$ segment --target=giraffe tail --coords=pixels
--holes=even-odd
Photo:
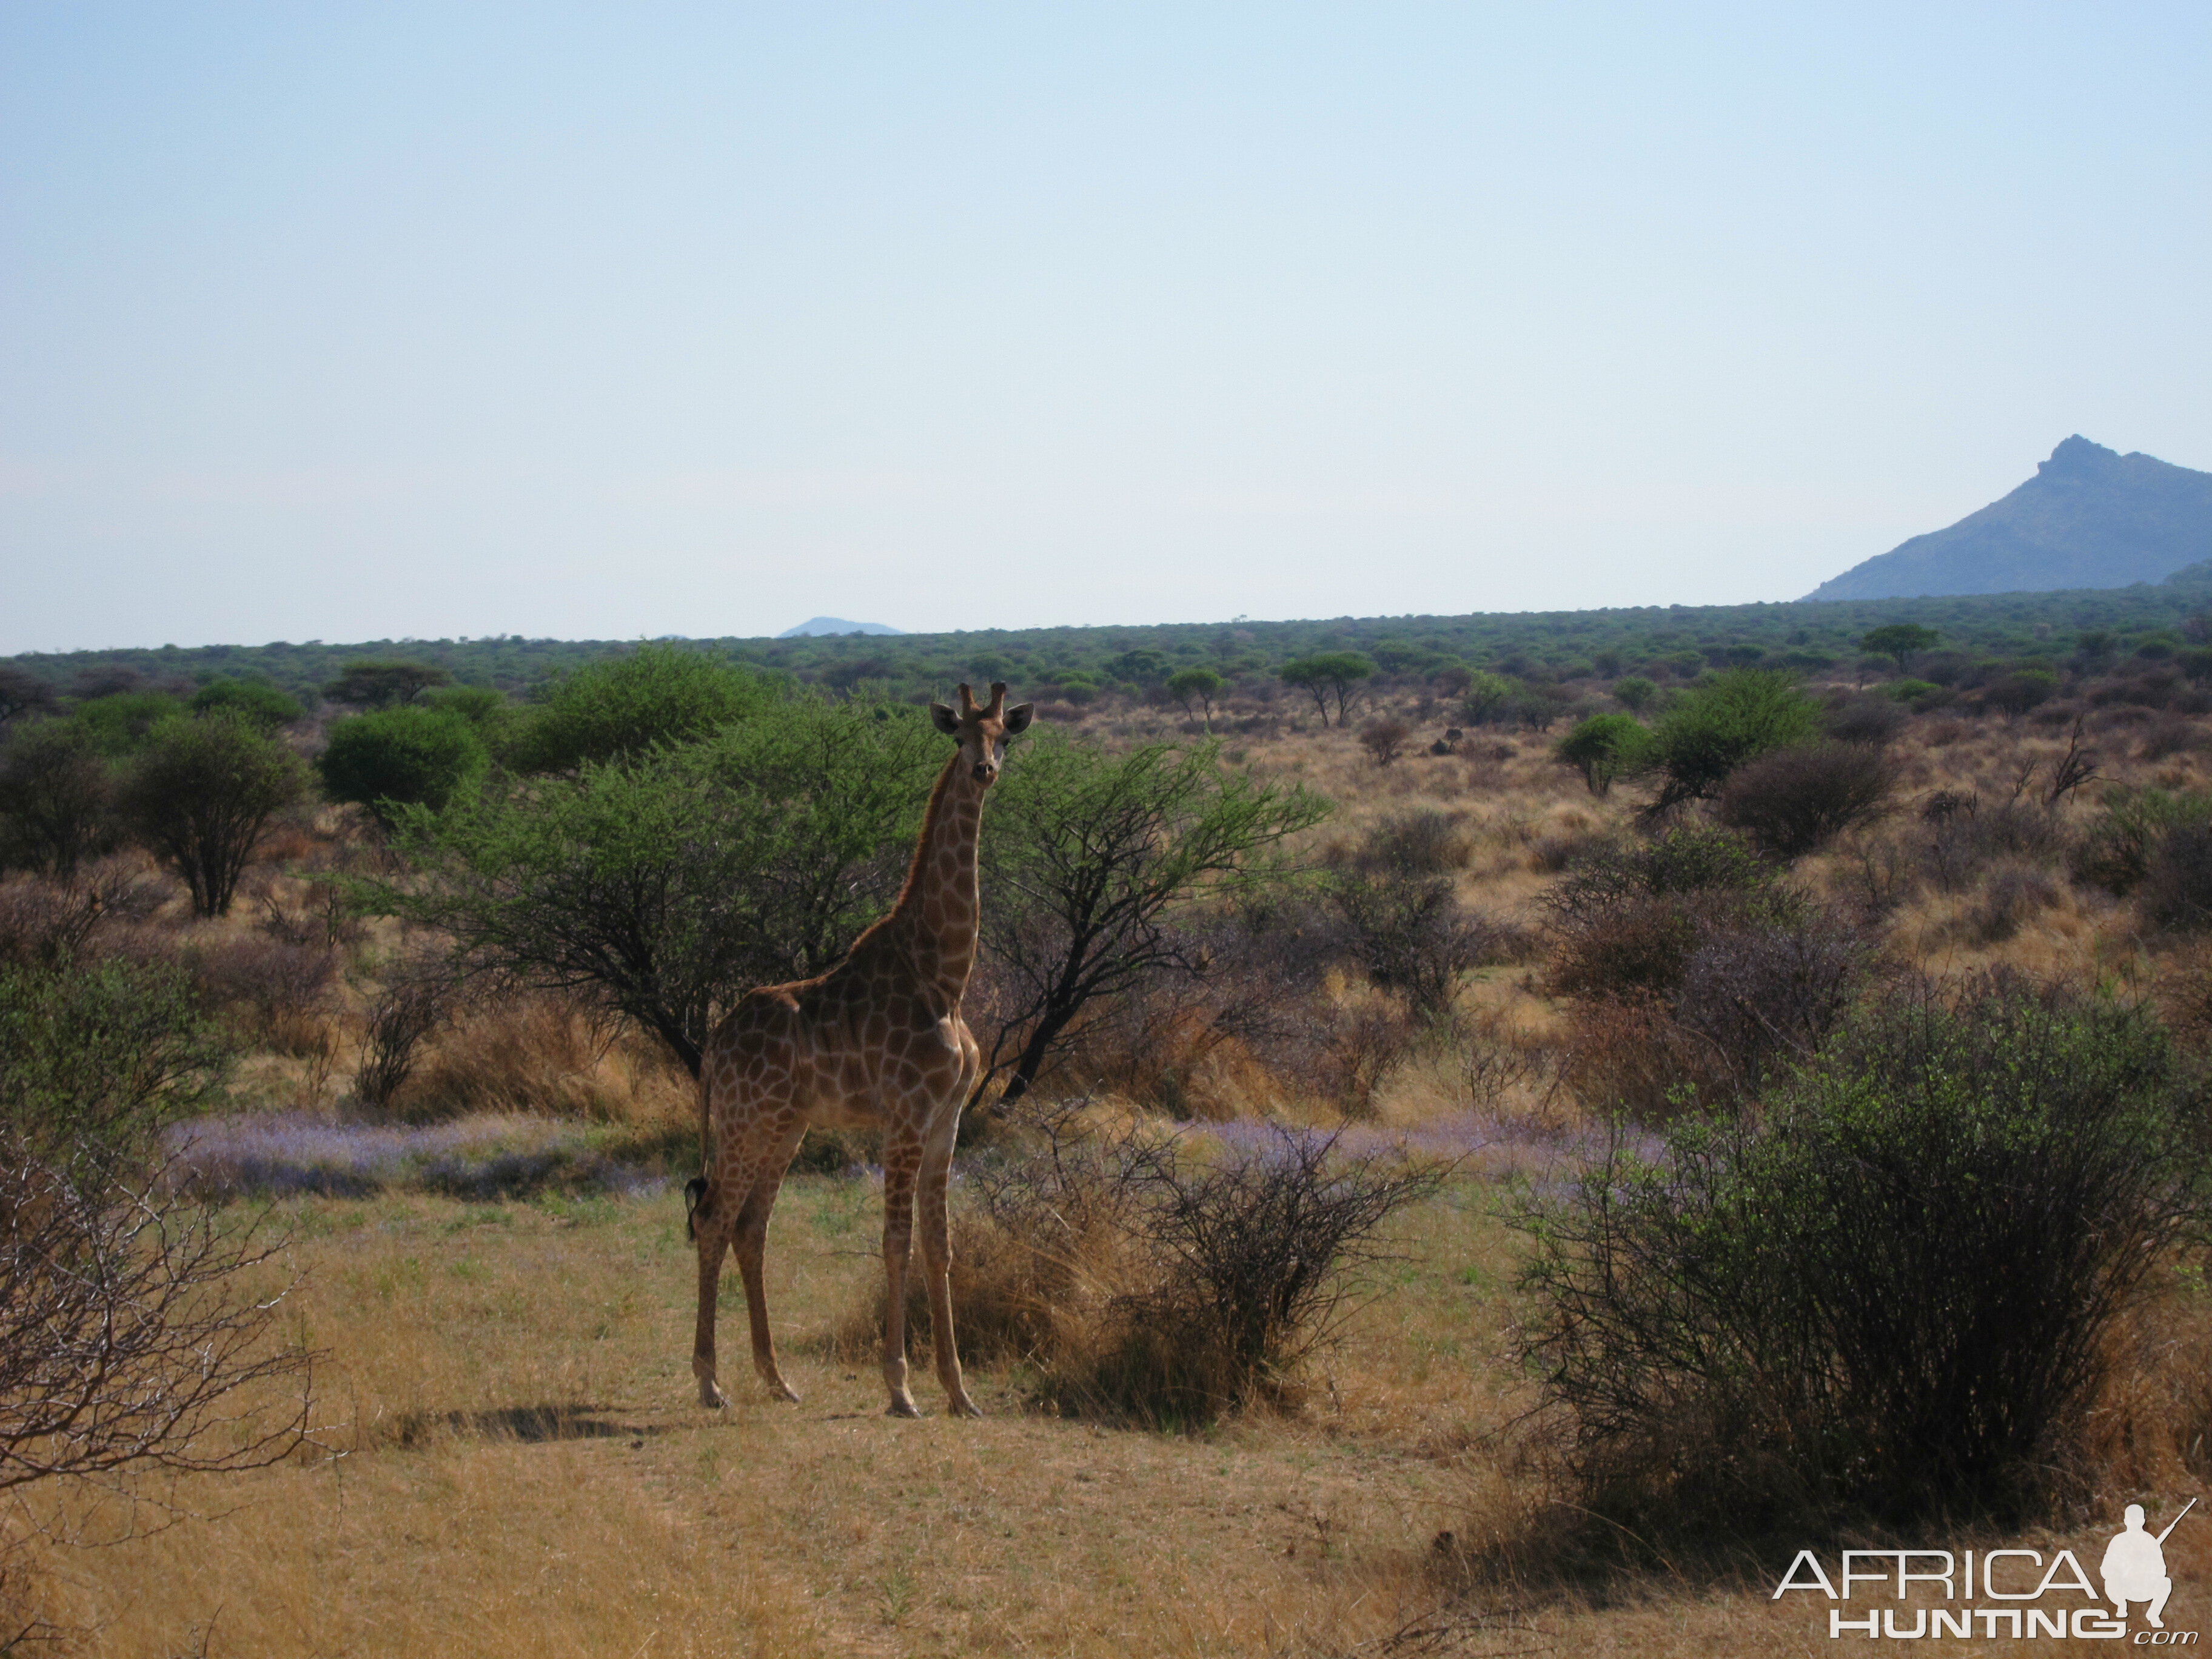
[[[684,1186],[687,1239],[696,1242],[696,1220],[697,1211],[706,1197],[708,1183],[704,1170],[711,1165],[709,1135],[711,1122],[710,1088],[706,1070],[702,1065],[698,1082],[700,1109],[700,1146],[703,1173],[688,1181]]]

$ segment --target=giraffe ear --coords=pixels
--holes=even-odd
[[[1007,711],[1003,720],[1003,730],[1009,735],[1017,735],[1027,729],[1032,721],[1034,712],[1034,703],[1024,703]]]
[[[949,706],[939,702],[932,702],[929,707],[932,720],[939,731],[948,736],[957,736],[959,729],[959,719]]]

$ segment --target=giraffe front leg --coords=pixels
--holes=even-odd
[[[905,1297],[913,1224],[913,1195],[920,1147],[896,1144],[886,1146],[884,1172],[885,1216],[884,1252],[887,1279],[888,1301],[883,1371],[889,1395],[886,1415],[917,1419],[921,1414],[908,1388],[905,1343]]]
[[[982,1414],[967,1393],[959,1358],[949,1287],[950,1250],[947,1187],[953,1137],[947,1133],[941,1146],[933,1143],[927,1151],[921,1171],[919,1194],[922,1257],[931,1312],[935,1368],[947,1398],[949,1413],[957,1417],[980,1418]]]

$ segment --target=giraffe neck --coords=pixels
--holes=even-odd
[[[983,792],[957,751],[935,785],[904,887],[890,919],[905,937],[919,978],[935,986],[949,1002],[957,1003],[963,993],[975,958],[980,915],[977,850]]]

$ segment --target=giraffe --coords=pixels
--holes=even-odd
[[[779,1370],[769,1330],[762,1267],[769,1219],[787,1168],[808,1126],[878,1127],[883,1132],[885,1215],[883,1249],[890,1294],[883,1366],[892,1417],[920,1415],[908,1385],[904,1335],[905,1292],[919,1177],[922,1251],[938,1371],[952,1415],[981,1416],[964,1388],[951,1316],[946,1184],[961,1109],[980,1073],[980,1052],[960,1011],[975,950],[980,915],[976,845],[983,796],[998,775],[1008,738],[1030,726],[1034,705],[1005,708],[1006,684],[994,682],[988,705],[977,705],[968,684],[959,685],[960,711],[933,702],[932,720],[959,745],[935,784],[903,887],[891,911],[860,934],[844,961],[817,978],[749,990],[710,1033],[700,1069],[703,1174],[687,1184],[687,1228],[698,1247],[698,1306],[693,1365],[702,1407],[726,1406],[715,1371],[716,1300],[724,1252],[733,1244],[747,1299],[754,1364],[772,1397],[798,1401]]]

